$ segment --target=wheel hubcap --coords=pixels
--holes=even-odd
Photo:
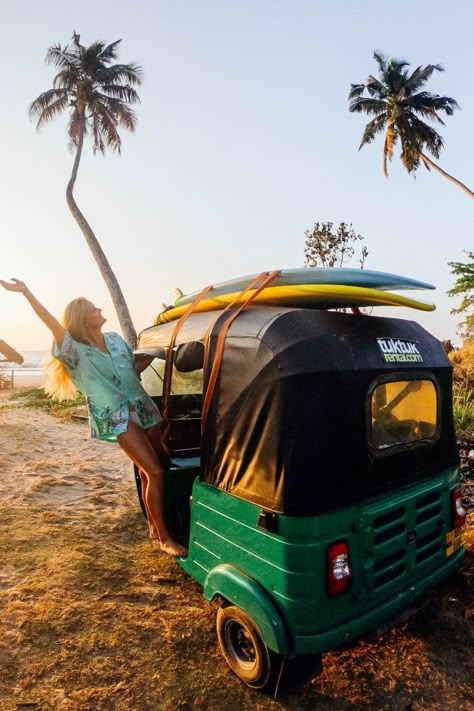
[[[251,636],[245,628],[235,621],[229,621],[226,627],[225,634],[227,642],[227,647],[236,662],[241,665],[249,669],[255,665],[256,657],[256,652],[254,643]]]

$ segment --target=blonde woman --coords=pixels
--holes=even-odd
[[[0,284],[9,291],[22,293],[37,315],[53,333],[52,358],[47,367],[46,392],[60,400],[73,397],[78,391],[86,395],[91,428],[91,436],[103,440],[117,442],[139,469],[142,482],[142,492],[150,529],[150,537],[159,541],[162,551],[173,556],[186,556],[186,548],[173,540],[166,526],[163,508],[164,473],[158,454],[161,443],[160,424],[161,416],[156,405],[143,388],[134,368],[134,356],[125,341],[117,333],[102,333],[102,327],[106,321],[100,309],[82,296],[67,304],[61,324],[36,298],[23,281],[12,279],[11,283],[1,280]]]

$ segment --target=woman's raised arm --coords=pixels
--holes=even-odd
[[[13,278],[10,283],[0,279],[0,283],[6,290],[20,293],[24,295],[37,315],[50,330],[58,346],[61,347],[64,338],[65,330],[58,320],[41,304],[31,292],[23,281]]]

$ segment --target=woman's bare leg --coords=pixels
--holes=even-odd
[[[170,555],[177,556],[183,556],[187,555],[187,549],[172,538],[166,526],[164,515],[163,498],[164,490],[164,472],[157,455],[150,441],[143,430],[133,422],[130,422],[126,432],[118,436],[118,443],[129,457],[140,469],[142,482],[146,478],[146,485],[143,498],[152,533],[156,532],[160,541],[161,549]]]
[[[162,456],[163,438],[162,428],[160,424],[157,424],[143,431],[149,440],[161,464],[162,461],[161,456]],[[160,540],[159,535],[152,521],[150,523],[150,536],[151,540]],[[142,491],[147,485],[146,476],[142,477]]]
[[[151,518],[148,513],[147,503],[146,505],[147,496],[148,478],[145,472],[139,468],[139,473],[141,484],[141,494],[142,500],[145,506],[149,527],[150,539],[159,541],[160,538]]]

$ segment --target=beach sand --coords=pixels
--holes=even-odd
[[[39,387],[43,381],[37,378],[25,378],[14,388],[0,391],[0,466],[2,474],[0,478],[0,500],[14,502],[19,505],[39,502],[52,505],[56,509],[67,509],[76,511],[79,518],[83,511],[113,506],[123,489],[134,487],[132,465],[118,445],[91,439],[87,421],[62,421],[41,410],[18,406],[22,402],[14,397],[33,387]]]

